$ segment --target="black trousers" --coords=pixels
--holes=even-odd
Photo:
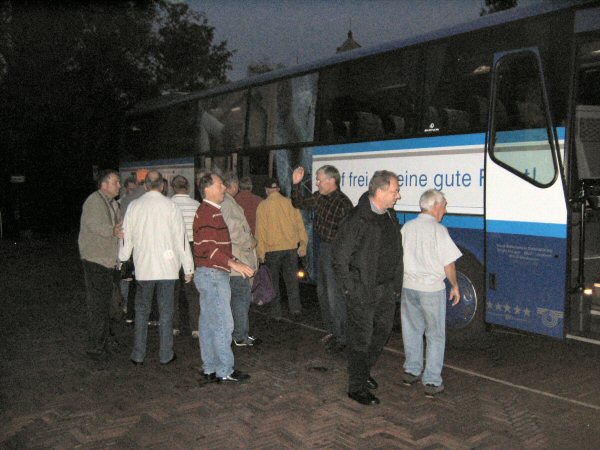
[[[103,352],[109,335],[110,319],[110,311],[112,299],[112,293],[114,277],[114,268],[108,268],[98,264],[84,260],[82,260],[86,290],[87,323],[88,331],[88,346],[87,351],[98,353]]]
[[[395,299],[392,282],[376,287],[371,298],[360,298],[350,295],[346,297],[347,317],[348,365],[349,385],[348,392],[366,391],[366,382],[373,367],[380,355],[391,334],[393,324],[395,308]]]

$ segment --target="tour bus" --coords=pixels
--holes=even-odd
[[[121,171],[125,177],[139,168],[156,167],[169,177],[182,172],[192,182],[197,171],[207,168],[235,171],[239,176],[251,176],[255,192],[264,196],[263,181],[272,176],[279,178],[284,194],[290,195],[292,169],[302,164],[307,173],[301,187],[309,195],[317,169],[327,163],[340,169],[340,188],[356,204],[375,170],[386,169],[397,173],[402,197],[394,207],[402,224],[419,214],[419,196],[430,187],[445,192],[449,210],[443,221],[464,255],[457,261],[462,302],[447,308],[447,327],[452,333],[468,335],[491,327],[600,343],[600,8],[599,2],[550,2],[491,14],[466,24],[369,48],[355,49],[321,61],[279,70],[198,92],[171,95],[141,103],[131,111],[125,133]],[[305,270],[314,282],[319,238],[312,233],[310,213],[304,213],[312,244]]]

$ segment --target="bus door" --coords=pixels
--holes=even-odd
[[[488,323],[556,337],[564,337],[564,322],[567,250],[567,209],[558,143],[551,122],[540,57],[536,49],[515,50],[494,55],[490,124],[488,129],[485,175],[486,319]],[[564,132],[559,131],[559,138],[564,139]]]
[[[573,200],[571,214],[572,231],[571,254],[572,266],[571,277],[573,292],[571,308],[571,326],[569,331],[575,335],[598,340],[600,336],[600,7],[577,11],[575,18],[576,50],[575,85],[574,94],[571,145],[570,195]],[[578,338],[573,335],[568,336],[572,338]]]

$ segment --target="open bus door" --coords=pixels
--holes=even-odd
[[[571,216],[572,231],[571,254],[572,268],[571,273],[572,291],[571,300],[569,338],[598,343],[600,339],[600,7],[577,11],[575,20],[576,48],[575,83],[573,100],[572,117],[570,181],[572,203]]]
[[[552,128],[540,57],[536,49],[524,49],[500,53],[494,56],[490,122],[487,138],[485,190],[486,298],[486,319],[488,323],[561,338],[565,335],[564,321],[567,259],[567,206],[557,138],[564,140],[564,131]]]

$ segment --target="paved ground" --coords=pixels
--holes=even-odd
[[[84,290],[75,244],[72,239],[58,243],[0,243],[0,346],[0,448],[215,448],[283,449],[288,448],[409,449],[518,448],[598,448],[600,444],[600,348],[579,343],[563,343],[540,338],[493,333],[474,341],[450,340],[444,377],[448,390],[437,399],[425,399],[420,386],[406,388],[400,384],[402,357],[400,336],[395,333],[373,374],[380,384],[377,394],[383,402],[377,407],[364,407],[349,400],[345,394],[345,366],[343,356],[328,354],[321,341],[316,301],[305,298],[305,316],[301,323],[269,321],[260,308],[251,312],[253,333],[266,341],[262,346],[250,349],[235,349],[236,365],[253,376],[248,383],[237,386],[198,383],[200,366],[197,341],[185,336],[176,337],[177,362],[164,368],[158,364],[157,330],[151,328],[146,366],[134,367],[128,361],[132,329],[124,328],[117,334],[124,346],[114,348],[110,360],[99,362],[88,361],[84,355]]]

